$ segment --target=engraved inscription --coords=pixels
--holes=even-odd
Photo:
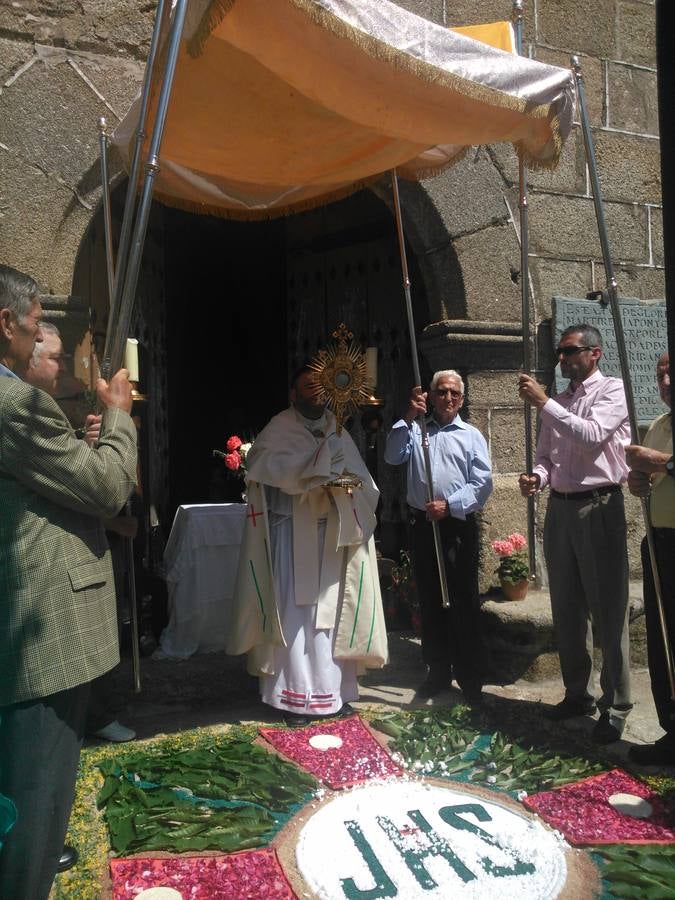
[[[637,417],[640,425],[646,425],[666,410],[659,397],[656,384],[655,369],[657,358],[667,350],[667,332],[665,303],[660,301],[650,303],[629,299],[620,299],[619,303]],[[553,298],[553,329],[556,346],[562,331],[570,325],[585,322],[598,328],[603,337],[603,356],[600,367],[604,374],[621,377],[619,356],[610,307],[594,301],[566,298]],[[567,384],[556,367],[556,391],[562,391]]]

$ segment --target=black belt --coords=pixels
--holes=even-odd
[[[594,499],[598,497],[617,492],[622,491],[622,486],[618,484],[613,484],[599,487],[591,490],[572,492],[563,492],[553,489],[550,492],[553,497],[565,500],[585,500]]]

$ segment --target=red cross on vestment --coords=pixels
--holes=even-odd
[[[250,511],[247,515],[247,518],[252,518],[253,522],[253,527],[257,527],[256,518],[263,515],[262,512],[256,512],[253,504],[251,504]]]

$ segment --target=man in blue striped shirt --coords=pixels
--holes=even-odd
[[[460,418],[459,412],[464,402],[464,383],[455,370],[443,370],[434,373],[428,395],[418,387],[413,388],[406,413],[393,426],[387,438],[385,460],[392,465],[407,464],[407,499],[410,515],[411,550],[421,612],[423,657],[428,669],[427,678],[417,691],[419,697],[430,698],[449,687],[453,674],[470,705],[480,706],[483,677],[483,647],[479,624],[478,572],[479,539],[475,512],[483,507],[492,490],[491,462],[486,441],[477,429]],[[451,608],[443,608],[431,521],[439,522]],[[415,420],[418,415],[427,415],[427,399],[431,406],[431,415],[426,419],[433,486],[433,500],[427,501],[427,483],[420,426]]]

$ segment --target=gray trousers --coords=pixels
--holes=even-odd
[[[75,785],[89,692],[89,682],[43,698],[0,708],[0,792],[11,798],[17,807],[17,821],[0,852],[0,899],[5,900],[47,900],[63,848],[75,790]]]
[[[557,639],[561,670],[567,698],[583,700],[592,700],[592,657],[594,628],[603,658],[600,680],[602,694],[597,704],[601,712],[608,711],[612,717],[625,719],[632,706],[630,691],[628,573],[624,500],[621,491],[586,500],[570,500],[550,496],[544,527],[544,552],[548,570],[553,619]]]

